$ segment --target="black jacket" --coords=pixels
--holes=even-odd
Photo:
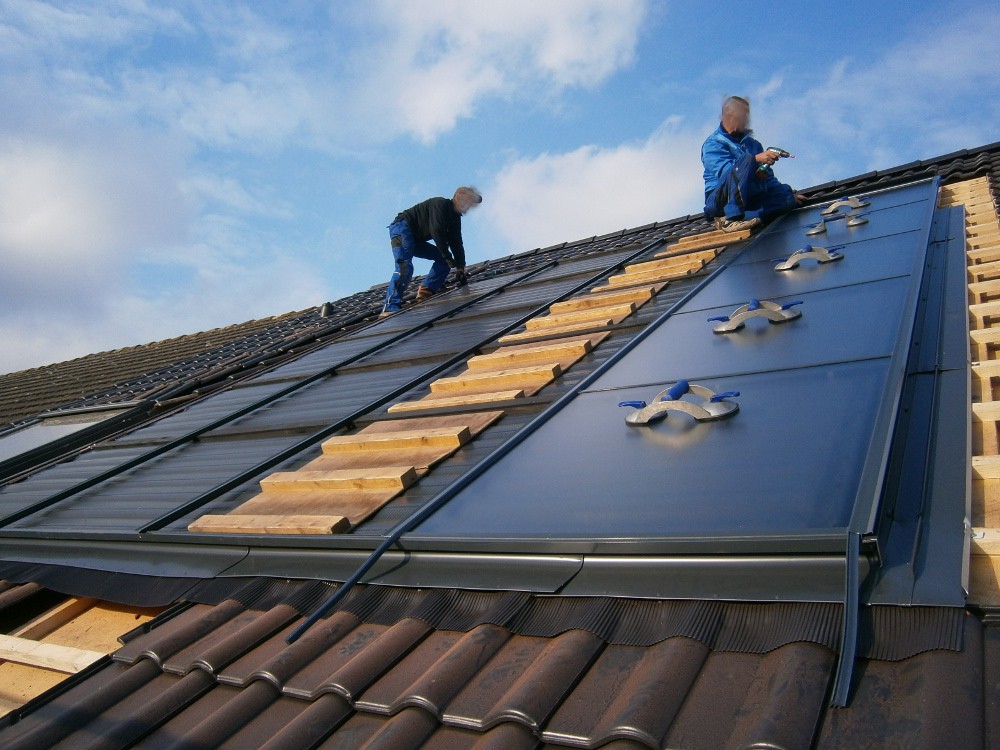
[[[415,241],[420,242],[432,239],[445,258],[452,260],[457,268],[465,268],[465,254],[461,230],[461,215],[455,211],[452,199],[436,197],[424,201],[400,213],[394,221],[406,220]]]

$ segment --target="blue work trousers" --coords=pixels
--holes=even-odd
[[[413,275],[413,267],[412,258],[416,257],[434,261],[430,270],[422,284],[432,291],[438,291],[443,285],[451,268],[440,251],[436,246],[426,241],[415,242],[406,220],[400,220],[389,225],[390,240],[395,263],[395,269],[388,285],[384,309],[388,311],[395,311],[400,309],[404,295]]]
[[[757,175],[758,165],[753,154],[747,153],[739,157],[729,171],[723,175],[716,189],[706,195],[705,214],[710,218],[724,216],[729,219],[745,219],[760,218],[764,220],[796,208],[798,204],[790,187],[780,182],[770,173],[766,179],[760,179]]]

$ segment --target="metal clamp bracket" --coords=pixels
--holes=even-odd
[[[747,320],[757,317],[764,317],[772,323],[783,323],[797,318],[801,315],[801,311],[790,308],[803,304],[801,300],[787,303],[782,305],[766,300],[751,298],[749,302],[736,310],[729,316],[713,317],[706,320],[710,322],[720,321],[713,328],[714,333],[727,333],[734,332],[742,328]]]
[[[627,406],[636,409],[624,418],[627,423],[633,425],[643,425],[663,419],[672,411],[685,413],[692,416],[698,421],[713,421],[731,416],[739,410],[738,404],[725,399],[741,395],[738,391],[716,393],[704,386],[690,384],[685,380],[680,380],[668,389],[660,392],[648,407],[645,401],[624,401],[619,403],[619,407]],[[702,398],[701,402],[686,401],[681,398],[688,393]]]
[[[861,200],[860,198],[853,196],[849,196],[833,202],[826,208],[820,212],[821,216],[828,216],[833,214],[843,207],[847,207],[854,210],[869,206],[870,202]]]
[[[774,268],[775,271],[784,271],[791,270],[797,267],[801,261],[808,259],[813,259],[821,263],[825,263],[840,260],[845,256],[837,250],[843,246],[827,249],[819,246],[805,245],[804,247],[797,250],[790,256],[786,259],[780,259],[780,261]]]
[[[859,213],[859,209],[869,206],[871,203],[852,196],[835,201],[820,212],[820,221],[806,231],[806,236],[813,236],[827,232],[826,223],[844,218],[848,227],[853,227],[865,224],[869,221],[864,214]],[[838,213],[839,209],[845,207],[851,209],[847,214]]]
[[[846,214],[837,214],[823,218],[815,225],[804,232],[808,236],[813,236],[827,232],[827,223],[840,219],[846,219],[846,223],[848,227],[853,227],[862,225],[868,223],[868,218],[863,214],[852,211]]]

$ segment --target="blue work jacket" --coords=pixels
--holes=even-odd
[[[744,154],[756,155],[765,151],[761,143],[752,137],[753,131],[749,130],[742,134],[741,138],[735,139],[726,132],[720,123],[719,127],[706,139],[702,147],[702,161],[704,169],[705,193],[706,197],[715,190],[721,181],[725,178],[737,159]]]

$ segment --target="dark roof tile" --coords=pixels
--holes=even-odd
[[[217,606],[195,605],[168,620],[148,636],[134,639],[114,654],[114,658],[118,661],[133,664],[144,658],[152,659],[157,665],[163,665],[169,659],[240,614],[245,614],[245,608],[236,601],[230,600]]]
[[[432,630],[427,624],[411,618],[407,618],[393,625],[365,624],[340,637],[330,639],[330,645],[309,664],[286,682],[284,689],[287,694],[309,698],[328,692],[334,692],[349,700],[354,700],[393,665],[416,646]],[[344,613],[339,613],[330,618],[331,622]],[[319,624],[315,629],[322,629],[326,624]]]
[[[298,618],[298,614],[293,608],[286,605],[278,605],[263,613],[248,612],[256,617],[246,618],[242,616],[235,618],[213,633],[211,637],[204,639],[192,647],[199,655],[193,663],[186,667],[185,672],[196,666],[216,675],[224,666],[241,656],[249,646],[254,648]],[[187,652],[181,652],[175,656],[171,663],[163,665],[167,671],[171,671],[171,664],[176,663],[183,666]],[[214,636],[224,634],[225,638],[213,644]]]
[[[709,649],[700,642],[678,636],[648,648],[625,646],[609,646],[545,728],[543,739],[555,743],[585,746],[592,742],[602,743],[616,739],[632,739],[650,747],[658,747],[675,718],[709,653]]]

